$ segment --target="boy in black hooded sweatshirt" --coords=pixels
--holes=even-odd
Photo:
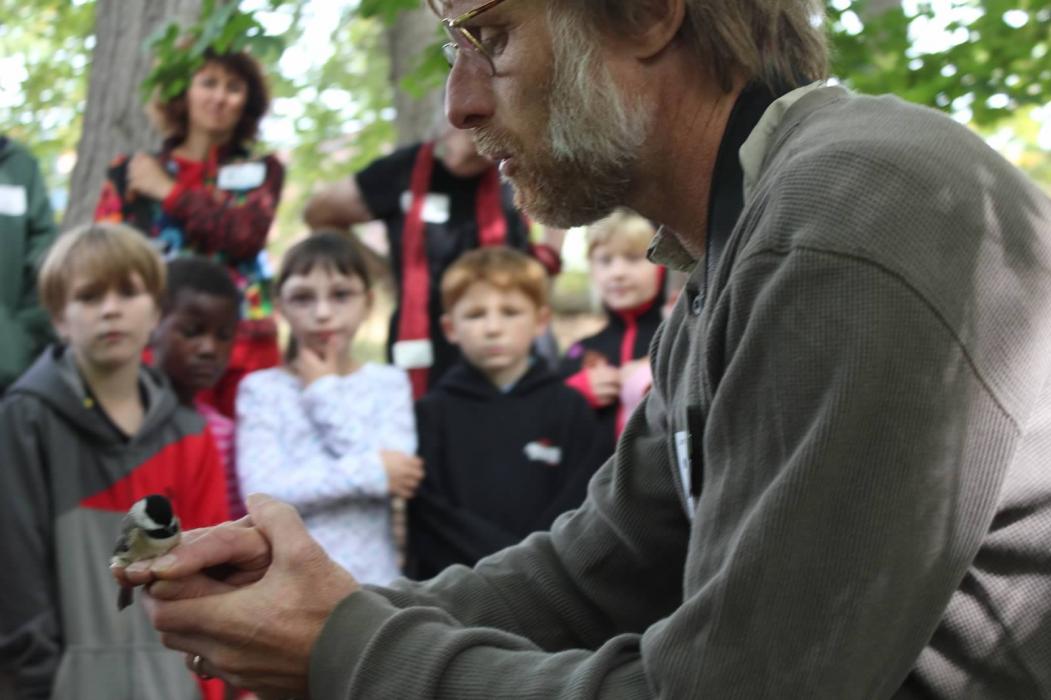
[[[452,265],[442,278],[443,330],[450,341],[459,346],[463,357],[416,406],[420,453],[427,474],[409,507],[407,574],[416,579],[430,578],[451,564],[473,565],[479,558],[516,543],[535,530],[547,530],[558,515],[582,503],[588,481],[606,456],[594,414],[584,399],[531,354],[532,342],[545,330],[549,317],[546,274],[540,264],[523,254],[506,248],[490,247],[469,252]]]

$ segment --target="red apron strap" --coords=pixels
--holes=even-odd
[[[430,280],[424,235],[423,208],[430,185],[434,161],[434,142],[422,143],[415,161],[411,179],[411,202],[402,233],[402,283],[397,341],[429,339],[429,314]],[[428,368],[408,369],[414,399],[420,398],[426,392],[428,377]]]
[[[507,225],[502,206],[502,195],[499,176],[497,167],[493,166],[487,169],[481,177],[476,195],[476,217],[479,245],[483,247],[505,245],[507,236]]]

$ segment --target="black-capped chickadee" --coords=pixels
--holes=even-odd
[[[181,531],[179,519],[174,513],[171,503],[167,497],[157,494],[152,494],[134,503],[122,521],[122,530],[110,562],[110,566],[126,567],[135,561],[164,555],[180,541]],[[122,585],[117,601],[118,611],[130,606],[133,600],[133,588]]]

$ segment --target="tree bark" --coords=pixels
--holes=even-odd
[[[95,44],[81,139],[77,148],[77,160],[72,174],[69,201],[63,220],[63,230],[90,221],[108,164],[119,153],[128,153],[157,147],[160,137],[150,124],[140,97],[140,85],[149,70],[151,59],[142,51],[143,41],[160,25],[173,18],[186,25],[199,15],[201,0],[150,0],[146,2],[128,2],[124,0],[96,0]]]
[[[428,9],[421,9],[401,12],[395,22],[387,31],[387,40],[390,59],[391,77],[395,98],[395,124],[399,146],[416,142],[435,136],[438,125],[442,124],[443,98],[441,89],[433,90],[417,99],[400,88],[402,78],[413,71],[419,60],[420,51],[435,41],[436,18]]]

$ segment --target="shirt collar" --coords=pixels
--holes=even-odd
[[[821,80],[786,93],[768,106],[737,152],[743,176],[743,196],[745,203],[751,198],[761,173],[761,169],[767,153],[773,142],[773,136],[781,125],[789,108],[810,92],[825,85]],[[682,271],[691,271],[699,261],[683,247],[674,232],[662,225],[652,239],[647,255],[652,262]],[[724,139],[729,137],[733,130],[728,125]]]

